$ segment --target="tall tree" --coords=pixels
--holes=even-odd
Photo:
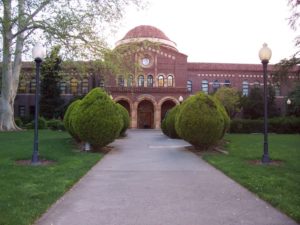
[[[61,90],[60,92],[59,82],[61,79],[60,71],[61,69],[61,64],[62,60],[60,56],[59,57],[60,46],[55,46],[52,50],[49,56],[47,57],[42,65],[41,72],[42,77],[41,82],[41,92],[40,111],[40,115],[48,119],[54,118],[59,115],[55,115],[57,112],[59,107],[61,107],[64,101],[60,96]]]
[[[18,128],[14,121],[14,102],[17,92],[22,61],[22,55],[28,48],[35,39],[45,40],[46,46],[52,46],[60,43],[66,57],[72,57],[76,59],[92,59],[101,58],[102,54],[106,49],[106,44],[104,40],[105,35],[110,27],[123,17],[124,10],[129,4],[133,4],[139,7],[142,0],[0,0],[0,28],[2,36],[2,80],[0,104],[0,131],[7,130],[17,130]]]

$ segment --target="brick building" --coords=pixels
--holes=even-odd
[[[200,90],[206,93],[212,93],[222,86],[235,87],[239,89],[244,95],[248,95],[251,88],[255,86],[262,86],[263,82],[263,73],[261,64],[239,64],[207,63],[187,62],[188,56],[177,49],[176,43],[171,40],[160,30],[154,27],[142,25],[134,28],[127,33],[124,37],[116,43],[116,48],[132,43],[140,43],[147,41],[157,44],[160,47],[143,46],[128,54],[133,63],[138,63],[142,69],[134,72],[128,76],[124,76],[119,74],[106,80],[101,78],[103,74],[96,72],[81,74],[78,72],[66,69],[64,79],[60,84],[62,95],[67,101],[75,95],[86,94],[92,87],[99,86],[105,88],[115,101],[125,106],[131,117],[131,128],[159,128],[162,120],[167,110],[179,103],[180,95],[184,99]],[[34,113],[34,95],[35,85],[33,64],[28,63],[24,63],[19,87],[19,91],[15,103],[15,114],[18,116],[27,116]],[[292,73],[296,71],[292,71],[285,83],[279,84],[272,84],[270,74],[269,81],[274,87],[276,94],[276,104],[283,114],[286,108],[285,102],[286,96],[292,89],[296,81],[300,79]],[[269,65],[268,69],[270,73],[274,70],[274,66]]]

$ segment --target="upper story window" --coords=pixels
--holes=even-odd
[[[104,78],[102,77],[100,77],[99,82],[99,86],[100,88],[104,88]]]
[[[138,78],[138,86],[140,87],[144,87],[144,76],[142,75],[141,74]]]
[[[215,80],[213,83],[213,89],[215,93],[220,87],[220,84],[218,80]]]
[[[127,87],[132,87],[133,77],[134,76],[130,75],[129,76],[127,80]]]
[[[225,80],[224,85],[226,87],[230,87],[231,85],[231,84],[230,80]]]
[[[174,77],[171,75],[169,75],[167,79],[167,86],[169,87],[173,87],[174,83],[173,85],[174,81]]]
[[[61,94],[65,94],[66,92],[66,82],[64,81],[60,81],[59,85],[60,87]]]
[[[242,84],[242,93],[244,96],[248,96],[249,92],[249,85],[248,81],[243,81]]]
[[[193,81],[189,80],[187,82],[187,88],[188,92],[192,92],[192,82]]]
[[[274,87],[275,95],[276,96],[280,96],[281,94],[280,88],[280,84],[278,82],[277,85],[276,83]]]
[[[70,81],[70,86],[71,94],[77,94],[78,92],[78,80],[74,78],[73,77]]]
[[[204,93],[208,94],[208,90],[209,86],[208,85],[208,81],[207,80],[203,80],[201,84],[201,89]]]
[[[260,86],[260,85],[259,81],[255,81],[253,84],[254,88],[259,88]]]
[[[18,90],[19,93],[26,93],[26,82],[23,78],[21,81],[20,79]]]
[[[86,78],[82,80],[82,93],[84,94],[88,93],[88,89],[89,85],[88,82],[88,78],[87,80]]]
[[[158,78],[158,87],[164,87],[164,79],[163,75],[159,75]]]
[[[34,93],[36,89],[36,80],[34,79],[33,78],[30,82],[30,93]]]
[[[148,75],[147,78],[147,87],[153,87],[153,76],[152,75]]]
[[[121,74],[119,77],[118,75],[118,86],[123,87],[124,87],[124,78]]]

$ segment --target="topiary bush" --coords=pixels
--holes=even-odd
[[[117,103],[116,104],[116,105],[120,113],[121,117],[123,121],[123,125],[121,130],[120,132],[120,136],[124,136],[130,124],[130,119],[127,109],[124,108],[121,104]]]
[[[229,117],[224,109],[217,100],[213,97],[200,92],[195,95],[190,97],[180,106],[180,110],[177,114],[175,121],[175,128],[179,136],[193,145],[198,148],[206,149],[213,145],[222,138],[227,128],[228,121],[227,121]]]
[[[122,118],[116,105],[104,91],[100,88],[95,88],[88,93],[81,101],[78,105],[78,109],[76,111],[76,115],[72,115],[74,120],[70,123],[74,123],[75,132],[83,142],[88,142],[92,145],[94,149],[97,149],[105,146],[113,141],[118,137],[123,126],[123,122]]]
[[[165,121],[165,125],[166,135],[170,137],[171,138],[179,138],[179,136],[175,128],[175,118],[179,110],[180,105],[178,105],[169,110],[164,120]]]
[[[39,117],[38,120],[38,129],[46,129],[47,127],[47,122],[45,118],[41,117]],[[34,120],[32,121],[29,123],[28,123],[25,125],[26,129],[34,129]]]
[[[66,111],[64,115],[64,119],[63,121],[65,129],[66,129],[75,140],[79,142],[80,140],[79,136],[78,135],[75,130],[74,125],[74,118],[76,117],[78,108],[81,101],[81,100],[78,99],[70,104]]]

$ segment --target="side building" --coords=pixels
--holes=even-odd
[[[263,72],[261,64],[241,64],[209,63],[187,62],[188,56],[178,51],[176,43],[171,40],[160,30],[152,26],[141,25],[132,29],[120,40],[116,44],[116,48],[132,44],[149,42],[155,45],[141,45],[133,51],[128,51],[128,59],[132,60],[132,63],[138,63],[140,69],[137,69],[129,75],[118,74],[114,76],[107,77],[102,71],[95,70],[83,73],[73,69],[63,69],[63,79],[60,83],[61,94],[65,100],[67,102],[75,96],[86,94],[91,89],[95,87],[102,87],[111,95],[114,100],[124,106],[128,111],[131,116],[131,128],[160,128],[161,121],[168,110],[178,104],[181,97],[185,99],[199,91],[209,94],[213,93],[222,86],[235,87],[240,90],[243,95],[248,95],[252,87],[263,87]],[[34,77],[34,64],[25,62],[22,69],[18,94],[15,101],[15,115],[19,117],[27,117],[34,114],[34,96],[36,84]],[[286,97],[299,81],[299,77],[296,74],[299,68],[294,68],[287,77],[287,80],[283,83],[273,83],[271,74],[275,69],[273,65],[269,65],[268,69],[269,73],[268,77],[269,85],[273,86],[275,90],[277,108],[284,114],[286,109]]]

